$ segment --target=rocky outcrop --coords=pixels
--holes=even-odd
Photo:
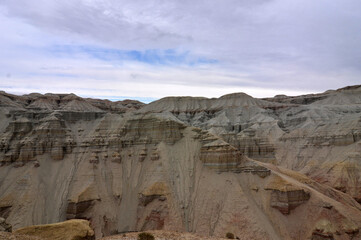
[[[182,138],[181,130],[187,127],[182,123],[171,120],[167,120],[155,117],[145,117],[128,120],[127,123],[122,129],[121,133],[125,139],[129,139],[132,141],[128,143],[123,143],[126,145],[131,145],[135,144],[137,145],[142,144],[156,144],[163,141],[169,144],[173,144]]]
[[[234,147],[230,145],[221,139],[218,139],[214,141],[203,145],[200,151],[200,159],[203,163],[205,167],[206,165],[208,168],[215,169],[219,172],[224,171],[237,171],[239,165],[242,161],[242,156],[240,152]]]
[[[255,130],[247,129],[238,134],[223,134],[222,137],[233,146],[234,146],[243,154],[248,157],[262,161],[270,162],[274,161],[275,157],[275,146],[269,142],[267,138],[261,137],[256,136]]]
[[[295,209],[295,208],[309,200],[311,194],[306,190],[293,185],[282,178],[278,177],[274,177],[270,183],[266,186],[266,190],[271,190],[271,198],[270,203],[271,207],[278,209],[282,214],[290,214],[291,210]]]
[[[24,235],[40,237],[46,240],[90,240],[94,239],[94,233],[90,226],[89,222],[85,220],[70,220],[64,222],[51,224],[31,226],[22,228],[15,231],[15,233]]]
[[[5,131],[5,133],[0,146],[0,151],[3,153],[3,157],[0,162],[5,163],[34,161],[38,158],[35,157],[46,153],[50,155],[53,160],[62,160],[65,154],[70,154],[75,145],[73,138],[66,126],[64,121],[59,114],[55,113],[36,121],[32,121],[26,118],[21,118],[11,122]]]
[[[312,240],[335,239],[334,238],[334,234],[336,234],[336,230],[335,228],[329,220],[325,219],[322,219],[317,222],[314,230],[312,233]]]
[[[271,200],[271,206],[277,209],[282,213],[285,214],[289,214],[291,210],[296,208],[298,206],[306,201],[310,198],[309,193],[308,193],[303,190],[288,190],[282,191],[278,190],[274,190],[272,191]]]

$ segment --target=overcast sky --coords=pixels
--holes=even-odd
[[[80,96],[114,99],[132,98],[149,101],[163,97],[178,95],[215,97],[234,92],[245,92],[255,97],[266,97],[278,94],[296,95],[306,93],[320,92],[350,85],[361,84],[361,0],[355,0],[166,0],[0,0],[0,90],[14,93],[47,92],[75,93]]]

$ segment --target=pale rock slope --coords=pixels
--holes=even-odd
[[[242,93],[230,94],[217,99],[182,97],[165,98],[146,105],[136,102],[111,103],[105,100],[83,99],[73,95],[56,94],[16,96],[4,93],[0,93],[0,215],[16,229],[32,225],[51,223],[77,218],[89,220],[97,238],[129,231],[159,230],[192,232],[200,235],[222,237],[229,231],[241,239],[361,239],[361,208],[358,202],[361,198],[360,178],[361,120],[360,85],[318,94],[294,97],[280,96],[270,99],[256,99]]]

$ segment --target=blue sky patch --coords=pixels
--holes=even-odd
[[[133,61],[140,62],[153,65],[183,65],[194,66],[204,64],[214,64],[219,62],[214,59],[208,59],[204,57],[198,57],[194,56],[188,51],[178,51],[175,49],[150,49],[139,51],[141,50],[124,50],[109,48],[104,48],[93,46],[86,45],[82,46],[72,45],[55,45],[48,50],[57,57],[72,57],[78,55],[84,55],[101,60],[106,61],[112,62],[116,62],[120,63],[126,61]]]
[[[132,100],[137,100],[139,101],[147,104],[154,101],[158,100],[160,98],[148,97],[140,97],[122,96],[100,96],[88,95],[84,95],[80,94],[79,96],[86,98],[90,98],[101,99],[106,99],[114,102],[117,101],[121,101],[129,99]]]
[[[123,97],[119,96],[121,97],[104,97],[104,99],[107,99],[111,101],[122,101],[128,99],[134,100],[138,100],[139,101],[147,104],[154,101],[159,99],[160,98],[144,97]]]

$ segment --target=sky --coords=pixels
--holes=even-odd
[[[361,1],[355,0],[181,0],[0,0],[0,90],[17,94],[36,92],[45,93],[74,93],[80,96],[116,100],[128,98],[149,102],[167,96],[195,96],[216,97],[235,92],[244,92],[254,97],[271,97],[277,94],[296,95],[319,92],[351,85],[361,84]]]

